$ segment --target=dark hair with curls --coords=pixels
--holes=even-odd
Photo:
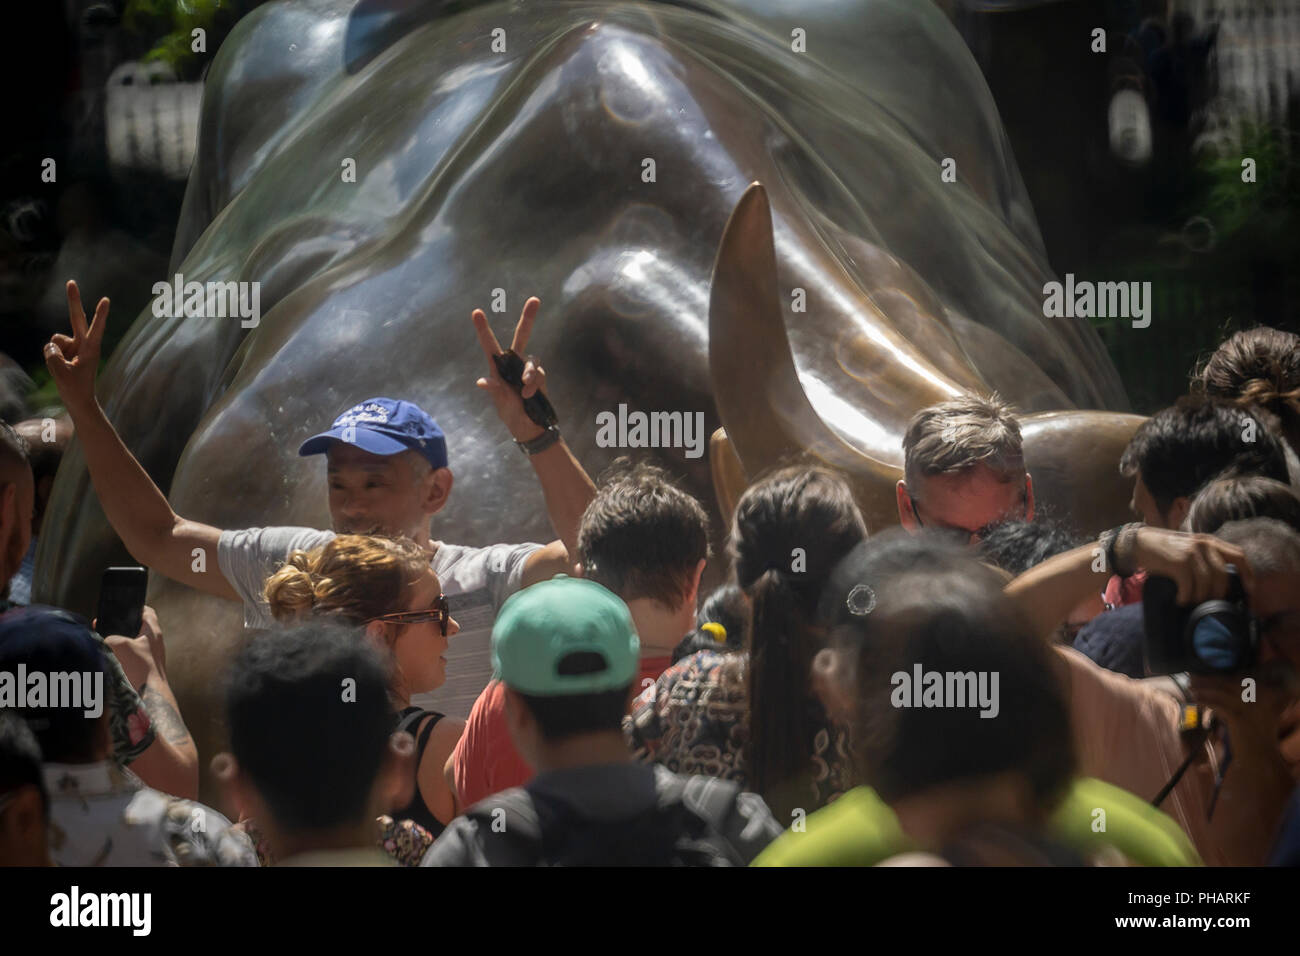
[[[737,583],[752,601],[747,675],[750,736],[746,756],[749,789],[762,795],[779,819],[788,819],[793,808],[807,805],[812,788],[811,750],[814,736],[826,723],[810,687],[811,662],[824,645],[824,634],[816,625],[816,610],[823,584],[838,562],[867,537],[867,526],[846,481],[825,468],[784,468],[750,487],[738,501],[731,535],[730,550]]]
[[[1233,404],[1262,410],[1275,420],[1281,433],[1296,452],[1300,455],[1300,335],[1265,326],[1237,332],[1224,341],[1192,377],[1192,389]]]

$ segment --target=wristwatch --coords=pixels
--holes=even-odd
[[[557,426],[551,424],[537,437],[527,441],[515,440],[515,443],[525,455],[532,456],[548,449],[560,440],[561,434]]]
[[[1107,569],[1111,572],[1125,578],[1132,576],[1138,569],[1132,565],[1132,547],[1134,535],[1145,525],[1141,522],[1132,522],[1103,533],[1100,543],[1105,555]]]

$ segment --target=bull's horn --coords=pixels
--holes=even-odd
[[[824,422],[808,400],[798,375],[780,310],[772,221],[765,187],[755,182],[747,188],[726,224],[712,274],[709,315],[709,361],[715,399],[722,424],[749,480],[776,464],[799,461],[822,463],[843,472],[852,482],[865,513],[887,513],[893,509],[893,484],[900,475],[896,466],[874,460],[846,442]]]

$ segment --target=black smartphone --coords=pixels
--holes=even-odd
[[[125,567],[109,567],[103,572],[96,618],[96,629],[101,636],[118,635],[134,637],[140,633],[147,586],[147,569],[139,566]]]
[[[522,392],[525,361],[512,350],[508,349],[492,357],[503,380],[518,392]],[[542,392],[538,391],[523,401],[525,412],[533,422],[544,428],[548,428],[558,423],[558,416],[550,402]]]

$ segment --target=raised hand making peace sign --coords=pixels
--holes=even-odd
[[[46,364],[65,405],[73,413],[93,403],[95,378],[110,305],[109,298],[100,298],[93,317],[88,326],[77,283],[70,279],[66,285],[72,336],[56,333],[44,349]]]
[[[516,441],[524,442],[537,438],[545,429],[531,418],[525,408],[525,401],[544,391],[546,373],[534,356],[526,355],[525,351],[540,305],[539,298],[530,297],[525,303],[512,340],[510,351],[523,359],[522,389],[518,391],[502,377],[496,361],[503,351],[482,309],[474,309],[472,319],[480,344],[489,361],[489,375],[478,379],[476,385],[490,393],[498,413]]]

